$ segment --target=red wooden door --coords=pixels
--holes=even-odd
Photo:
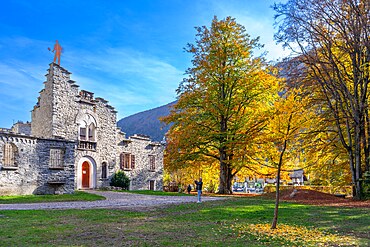
[[[82,168],[82,187],[85,188],[89,188],[90,183],[89,181],[90,177],[90,173],[89,168],[90,168],[89,163],[85,161],[84,163],[83,161]]]

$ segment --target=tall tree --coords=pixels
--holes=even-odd
[[[195,44],[188,44],[186,51],[193,55],[192,64],[194,65],[185,72],[189,76],[183,80],[178,89],[179,99],[172,112],[164,121],[174,123],[167,136],[168,143],[166,155],[171,158],[167,159],[173,167],[181,167],[187,164],[197,164],[189,161],[202,161],[206,157],[210,157],[218,161],[220,170],[219,181],[219,193],[226,194],[232,193],[231,186],[232,178],[240,169],[241,165],[237,158],[235,150],[245,149],[257,136],[266,123],[267,115],[272,105],[270,101],[276,96],[277,80],[270,69],[266,65],[261,57],[253,57],[252,49],[261,47],[258,43],[258,39],[251,39],[244,27],[230,17],[220,20],[214,17],[210,28],[205,26],[196,28],[197,32]]]
[[[270,166],[276,168],[276,195],[274,215],[271,228],[275,229],[277,225],[280,194],[279,193],[280,184],[282,169],[291,171],[292,167],[288,167],[289,162],[291,165],[301,155],[302,150],[310,148],[307,145],[311,140],[307,138],[306,133],[309,130],[313,120],[313,112],[307,111],[306,105],[307,105],[309,101],[301,97],[299,90],[293,89],[288,90],[286,89],[284,94],[274,103],[274,113],[265,132],[267,142],[263,146],[265,159]]]
[[[274,8],[277,13],[276,17],[279,28],[276,36],[277,40],[283,43],[298,55],[298,59],[305,67],[306,77],[318,85],[329,109],[331,114],[330,119],[333,119],[333,127],[337,133],[342,146],[346,150],[355,190],[354,197],[361,199],[361,175],[364,170],[369,170],[370,132],[368,101],[369,93],[368,89],[370,70],[370,41],[369,37],[370,23],[370,2],[366,0],[289,0],[286,4],[276,4]]]

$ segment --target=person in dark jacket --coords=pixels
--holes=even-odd
[[[197,203],[201,203],[202,186],[203,185],[202,178],[201,179],[200,177],[199,182],[198,181],[194,181],[196,185],[197,195],[198,193],[198,199]]]
[[[189,193],[190,195],[191,189],[192,189],[190,183],[187,188],[188,195]]]

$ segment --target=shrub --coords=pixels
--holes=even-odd
[[[127,177],[123,171],[119,171],[115,173],[111,179],[110,185],[113,186],[117,187],[121,187],[124,190],[129,190],[130,179]]]

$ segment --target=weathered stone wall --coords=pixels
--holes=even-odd
[[[116,117],[116,113],[113,107],[109,106],[107,101],[101,98],[97,98],[91,103],[86,102],[82,101],[78,104],[79,110],[78,116],[76,118],[78,119],[86,115],[92,116],[96,121],[97,124],[96,129],[96,150],[91,150],[87,151],[80,148],[77,152],[78,156],[76,159],[76,167],[79,160],[83,157],[89,157],[93,158],[96,163],[96,187],[109,186],[110,176],[114,174],[116,162],[116,142],[117,136]],[[102,162],[106,162],[108,166],[107,178],[102,178]]]
[[[51,138],[52,136],[52,124],[53,116],[52,118],[53,104],[53,88],[52,77],[48,73],[46,82],[44,82],[45,88],[40,91],[40,95],[36,104],[31,112],[31,134],[38,137]]]
[[[14,124],[11,129],[11,132],[18,134],[32,135],[31,134],[31,123],[27,122],[26,123],[20,122],[18,122]]]
[[[113,107],[107,104],[108,102],[100,98],[96,98],[96,106],[95,110],[98,118],[99,125],[96,132],[97,134],[97,152],[100,158],[97,168],[97,186],[100,187],[104,186],[108,186],[110,181],[110,177],[114,174],[115,170],[116,161],[117,145],[116,147],[117,138],[116,112]],[[107,179],[102,179],[101,175],[102,173],[102,166],[101,166],[103,162],[106,162],[108,166]]]
[[[127,139],[122,135],[119,135],[121,139],[118,146],[118,153],[117,159],[119,163],[120,157],[118,156],[122,153],[129,153],[135,155],[135,169],[124,169],[125,174],[130,178],[131,183],[130,190],[148,190],[150,187],[150,181],[154,181],[154,190],[163,190],[163,158],[164,144],[152,142],[149,138],[138,136],[139,135],[132,136]],[[150,170],[149,157],[152,154],[155,158],[155,170]]]
[[[60,138],[70,140],[79,140],[79,119],[88,116],[94,118],[97,124],[96,129],[96,150],[87,150],[80,148],[76,150],[75,166],[77,167],[80,158],[85,157],[89,157],[93,158],[96,164],[96,187],[105,186],[109,184],[109,177],[115,172],[116,156],[116,137],[117,133],[116,120],[116,112],[113,107],[109,105],[107,101],[101,98],[94,99],[91,92],[92,97],[86,98],[83,91],[78,90],[79,86],[74,81],[70,79],[70,72],[56,64],[52,63],[48,72],[45,87],[40,93],[39,102],[34,108],[32,116],[32,134],[39,137]],[[101,163],[106,162],[108,166],[108,179],[101,179]],[[52,131],[43,130],[46,128]],[[52,120],[50,123],[50,113]],[[76,168],[76,178],[78,176]]]
[[[82,188],[82,163],[86,161],[90,164],[92,170],[90,188],[100,187],[109,185],[111,176],[119,169],[120,153],[125,152],[135,155],[135,168],[126,172],[131,179],[131,189],[149,189],[150,181],[154,181],[154,189],[162,191],[163,181],[163,154],[164,146],[158,143],[151,142],[149,138],[138,136],[130,137],[128,141],[118,129],[116,123],[116,111],[107,101],[101,98],[94,98],[94,94],[83,90],[79,91],[79,87],[70,77],[70,72],[56,64],[52,62],[46,76],[45,88],[41,90],[37,103],[32,110],[31,136],[26,128],[22,129],[18,126],[13,126],[13,132],[28,134],[28,136],[11,134],[8,130],[2,134],[3,138],[0,142],[0,150],[12,135],[15,139],[10,141],[20,150],[17,158],[19,162],[17,167],[3,169],[0,162],[0,193],[15,194],[30,194],[71,193],[74,188]],[[65,166],[61,169],[49,169],[50,148],[65,149]],[[90,121],[96,124],[95,140],[80,140],[80,125]],[[155,156],[155,170],[149,170],[149,155]],[[102,163],[107,163],[107,178],[102,177]]]
[[[38,185],[38,176],[39,176],[37,167],[35,167],[38,163],[38,157],[35,151],[37,143],[37,141],[35,138],[23,137],[19,137],[15,135],[8,133],[0,133],[0,195],[27,194],[31,194],[37,189]],[[17,166],[14,168],[5,168],[3,163],[4,161],[4,147],[5,143],[11,143],[15,145],[18,150],[18,154],[16,157]]]
[[[78,112],[77,99],[78,91],[78,87],[73,80],[70,79],[70,72],[54,63],[54,66],[50,66],[53,73],[48,77],[52,76],[53,88],[53,114],[52,127],[53,137],[59,137],[70,140],[77,140],[78,131],[78,127],[75,119]]]
[[[75,120],[78,110],[77,103],[78,87],[70,77],[70,72],[54,63],[51,63],[46,76],[47,78],[44,89],[40,91],[40,95],[38,99],[38,103],[34,106],[32,113],[31,132],[34,136],[46,138],[60,138],[72,140],[77,139],[77,126]]]
[[[0,195],[29,194],[38,194],[73,193],[74,189],[74,149],[75,143],[57,140],[40,139],[28,136],[20,135],[9,133],[0,132]],[[55,170],[49,168],[50,154],[50,148],[60,148],[65,150],[63,169]],[[16,159],[16,167],[5,167],[3,163],[4,159],[4,147],[5,143],[11,143],[17,148]],[[54,184],[50,182],[56,182]]]
[[[39,170],[38,185],[37,189],[33,194],[69,194],[74,192],[75,186],[75,147],[76,143],[72,141],[66,141],[51,139],[38,139],[37,141],[36,152],[38,156],[39,162]],[[64,150],[64,162],[63,168],[58,168],[60,169],[50,167],[50,148],[55,148]]]

